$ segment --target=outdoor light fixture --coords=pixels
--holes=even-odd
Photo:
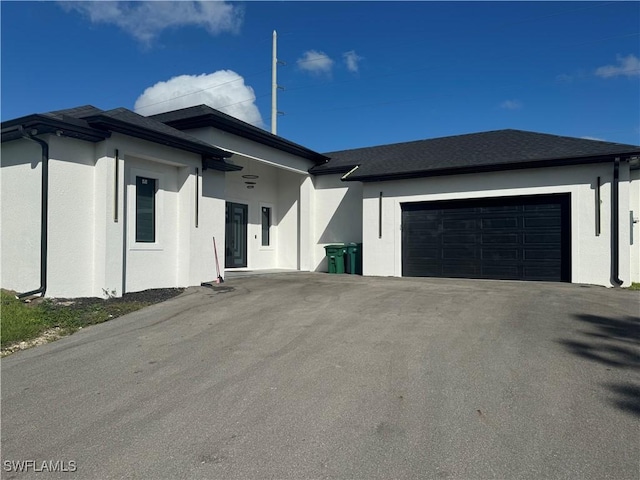
[[[253,174],[251,172],[251,162],[249,162],[248,165],[248,173],[242,175],[242,178],[248,181],[243,182],[247,185],[246,188],[249,189],[254,189],[256,184],[255,180],[259,178],[259,175]]]

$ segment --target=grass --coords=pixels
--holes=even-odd
[[[632,290],[640,291],[640,283],[635,282],[627,289]]]
[[[58,326],[58,335],[68,335],[84,327],[104,322],[116,317],[141,309],[156,302],[152,300],[143,301],[137,300],[110,299],[106,300],[95,298],[64,302],[47,299],[40,302],[27,304],[16,299],[14,295],[2,289],[0,293],[1,316],[0,333],[0,343],[2,348],[38,337],[48,330]]]

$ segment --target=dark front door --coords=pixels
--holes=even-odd
[[[226,234],[225,257],[225,268],[247,267],[247,231],[248,205],[228,202],[226,204]]]
[[[566,194],[502,198],[492,198],[457,201],[441,201],[425,203],[408,203],[402,205],[402,276],[458,277],[475,278],[562,281],[571,281],[570,195]]]

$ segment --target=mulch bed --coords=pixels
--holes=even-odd
[[[126,293],[120,297],[115,297],[104,299],[96,297],[68,298],[56,298],[50,300],[55,304],[63,305],[68,307],[81,309],[91,305],[100,304],[115,304],[132,302],[136,302],[148,304],[153,304],[165,301],[179,295],[184,292],[185,288],[163,288],[159,289],[150,289],[138,292]]]

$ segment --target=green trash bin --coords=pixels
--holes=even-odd
[[[349,243],[346,247],[346,264],[345,269],[347,274],[353,274],[362,275],[362,243]]]
[[[326,253],[328,265],[328,273],[339,274],[345,274],[345,256],[346,248],[344,244],[333,244],[325,246]]]

